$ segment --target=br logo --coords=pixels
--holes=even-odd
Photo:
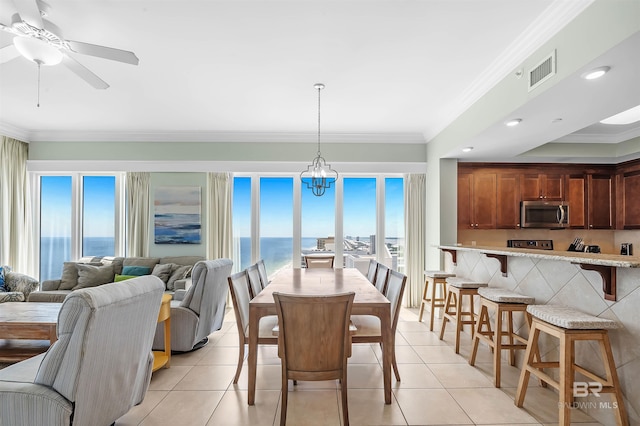
[[[573,382],[573,397],[585,397],[592,393],[595,397],[599,397],[603,387],[601,383],[597,382]]]

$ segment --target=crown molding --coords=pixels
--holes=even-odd
[[[276,142],[317,143],[317,133],[292,133],[276,132],[270,133],[248,132],[198,132],[194,131],[180,132],[107,132],[55,131],[35,131],[28,135],[29,141],[36,142],[210,142],[217,142],[252,143],[259,142],[272,143]],[[321,142],[332,143],[393,143],[422,144],[426,142],[422,134],[416,133],[328,133],[322,135]]]
[[[429,141],[453,122],[465,111],[486,94],[502,80],[516,69],[548,41],[596,0],[575,1],[555,0],[495,59],[464,91],[447,106],[443,108],[441,116],[436,120],[437,125],[425,131],[425,139]]]

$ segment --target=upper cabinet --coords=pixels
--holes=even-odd
[[[614,194],[612,174],[589,174],[587,178],[588,198],[587,196],[588,216],[588,229],[613,229],[614,225],[614,219],[615,203],[613,198]]]
[[[617,229],[640,229],[640,161],[633,164],[626,164],[622,166],[616,177],[618,191],[617,204],[618,209],[617,220]]]
[[[523,201],[544,200],[562,201],[564,198],[564,179],[562,174],[528,173],[524,173],[521,178],[521,196]]]
[[[520,192],[520,175],[517,173],[498,173],[497,178],[496,229],[518,229],[520,226],[520,203],[521,199]]]
[[[469,229],[520,229],[520,202],[537,200],[566,202],[569,207],[569,227],[579,229],[640,229],[640,160],[636,160],[617,165],[541,164],[460,163],[458,171],[458,228]]]
[[[470,229],[495,229],[496,225],[496,173],[486,173],[477,172],[473,173],[458,173],[458,227]]]
[[[569,206],[569,227],[574,228],[585,228],[587,224],[586,215],[587,217],[587,207],[586,200],[587,188],[586,190],[587,181],[586,176],[581,173],[577,174],[571,174],[567,176],[566,184],[567,190],[567,196],[566,200]]]

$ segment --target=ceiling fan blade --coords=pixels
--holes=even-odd
[[[110,86],[95,74],[74,59],[67,55],[63,56],[62,64],[64,65],[73,72],[92,86],[97,89],[106,89]]]
[[[139,60],[133,52],[107,47],[69,40],[66,41],[72,51],[77,53],[94,56],[126,63],[138,66]]]
[[[22,20],[35,27],[42,29],[44,25],[42,19],[38,5],[36,0],[12,0]]]
[[[0,49],[0,64],[8,62],[20,56],[20,54],[17,50],[13,44],[7,46]]]

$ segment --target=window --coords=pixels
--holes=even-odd
[[[335,184],[327,189],[324,195],[319,197],[315,195],[303,185],[301,193],[301,256],[298,261],[298,265],[302,265],[303,260],[302,256],[317,251],[329,253],[335,253]]]
[[[259,257],[263,259],[269,276],[283,268],[292,266],[293,258],[293,178],[263,177],[260,180],[260,204],[259,208],[260,216],[259,224],[260,234],[260,242]]]
[[[369,258],[376,257],[381,262],[390,266],[390,257],[383,253],[377,253],[376,240],[376,178],[344,178],[343,201],[344,258],[364,259],[367,265]]]
[[[401,178],[395,178],[387,177],[385,180],[385,244],[392,258],[392,269],[402,272],[405,272],[404,255],[404,250],[405,246],[404,239],[404,180]]]
[[[119,199],[124,192],[120,186],[123,180],[120,175],[93,175],[77,173],[68,175],[38,175],[37,184],[40,196],[37,207],[39,228],[40,280],[57,279],[61,277],[64,262],[78,259],[84,256],[112,256],[121,255],[123,238],[121,234],[124,229],[124,215],[121,211],[124,201]]]
[[[298,176],[280,177],[247,175],[234,177],[233,223],[236,248],[234,261],[242,270],[262,257],[270,275],[285,267],[301,267],[303,255],[314,251],[336,253],[336,266],[355,267],[365,272],[371,257],[400,271],[404,264],[404,207],[403,178],[380,175],[373,177],[356,177],[350,176],[342,178],[321,197],[316,197],[301,185]]]
[[[83,231],[82,256],[115,256],[115,220],[116,216],[115,201],[115,176],[83,176]]]
[[[61,277],[63,262],[71,260],[72,204],[72,176],[42,176],[40,182],[40,280],[54,279]]]

